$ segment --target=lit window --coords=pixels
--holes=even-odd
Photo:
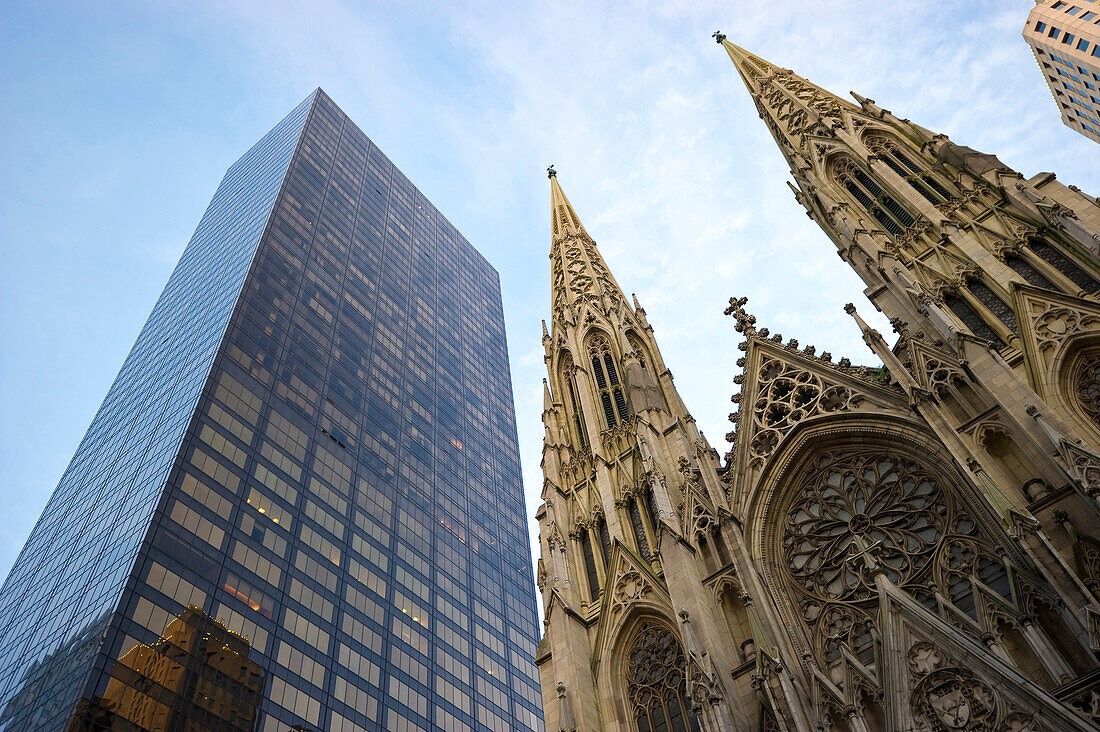
[[[1061,42],[1068,45],[1072,43],[1075,39],[1074,35],[1067,32],[1063,37]]]

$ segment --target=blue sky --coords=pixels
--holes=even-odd
[[[1060,125],[1056,108],[1021,34],[1030,0],[950,2],[700,2],[410,3],[268,2],[5,2],[0,11],[0,409],[0,574],[6,574],[108,388],[226,167],[314,87],[321,86],[501,272],[529,513],[538,504],[542,359],[539,321],[549,313],[547,163],[555,163],[563,186],[619,282],[642,301],[683,398],[714,445],[724,454],[737,349],[731,320],[721,314],[730,295],[747,295],[761,325],[857,362],[874,362],[841,306],[851,300],[867,312],[861,284],[789,194],[786,168],[731,64],[709,35],[719,27],[735,42],[840,94],[854,89],[900,115],[1000,158],[1027,176],[1047,170],[1091,193],[1100,193],[1100,147]]]

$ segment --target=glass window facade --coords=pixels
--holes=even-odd
[[[193,728],[234,730],[541,729],[541,698],[533,660],[538,634],[498,273],[319,89],[231,168],[0,595],[0,729],[157,730]]]

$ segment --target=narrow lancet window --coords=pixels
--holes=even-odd
[[[603,558],[605,569],[609,566],[611,555],[611,543],[607,523],[602,517],[597,523],[597,527],[600,538],[601,546],[603,550]]]
[[[609,343],[604,336],[596,336],[590,342],[589,351],[600,402],[608,427],[613,428],[628,418],[625,396]]]
[[[952,197],[944,185],[939,182],[933,174],[922,169],[920,165],[914,161],[910,155],[902,151],[901,146],[893,140],[879,136],[867,137],[866,146],[898,175],[902,178],[919,194],[935,206]]]
[[[595,600],[599,597],[600,589],[596,565],[589,531],[586,528],[580,531],[580,538],[583,557],[585,566],[590,597],[591,600]]]
[[[1016,316],[1012,308],[986,284],[979,280],[974,280],[968,283],[968,288],[981,303],[991,312],[1012,332],[1017,332],[1018,328]]]
[[[637,500],[630,500],[628,509],[632,527],[636,542],[639,554],[648,560],[651,556],[648,541],[640,508]]]
[[[892,197],[885,192],[883,188],[850,158],[842,158],[833,168],[835,178],[875,219],[891,235],[898,236],[915,223],[915,217]]]
[[[949,293],[944,296],[944,303],[974,335],[994,342],[999,345],[1003,345],[1003,341],[996,332],[985,321],[969,302],[959,295]]]
[[[1046,276],[1044,275],[1029,262],[1021,256],[1014,255],[1010,255],[1005,258],[1006,264],[1023,278],[1027,283],[1036,287],[1048,289],[1056,289]]]
[[[574,369],[572,360],[567,357],[562,369],[562,377],[569,395],[572,411],[574,426],[578,436],[579,443],[582,449],[587,449],[587,436],[585,430],[583,416],[577,396],[574,380]]]
[[[1054,267],[1084,291],[1089,292],[1095,292],[1100,289],[1100,283],[1085,271],[1059,249],[1046,241],[1038,241],[1033,244],[1031,248],[1034,253]]]

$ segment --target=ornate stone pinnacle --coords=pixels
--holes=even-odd
[[[715,31],[711,36],[716,39],[716,43],[720,44],[728,38],[720,31]]]
[[[547,168],[548,178],[552,178],[556,177],[556,171],[553,164],[550,164]]]
[[[850,315],[854,314],[856,312],[856,308],[853,303],[849,302],[849,303],[845,304],[844,309],[845,312]]]

